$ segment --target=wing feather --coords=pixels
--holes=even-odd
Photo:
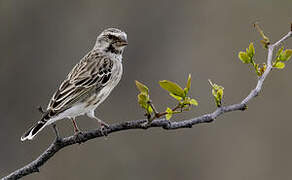
[[[66,110],[73,106],[76,103],[81,102],[87,98],[94,93],[98,93],[98,91],[108,83],[110,79],[113,66],[113,61],[99,53],[91,52],[83,58],[72,70],[67,77],[62,83],[58,89],[54,94],[50,101],[47,109],[48,113],[44,113],[48,116],[47,118],[57,115],[57,114]]]

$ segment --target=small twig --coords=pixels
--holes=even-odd
[[[254,26],[260,34],[263,39],[263,40],[260,41],[264,44],[264,45],[266,48],[270,45],[270,41],[268,37],[265,35],[263,31],[260,27],[257,22],[253,24],[255,25]]]
[[[157,118],[158,113],[159,114],[151,100],[149,100],[148,103],[154,112],[154,116]]]
[[[155,119],[161,118],[161,117],[166,115],[168,113],[166,112],[161,112],[159,113],[156,109],[153,103],[151,102],[153,101],[148,101],[148,103],[153,110],[154,112],[154,116],[149,118],[148,119],[148,124],[150,123]],[[171,110],[174,112],[178,109],[181,108],[180,104],[179,104]]]

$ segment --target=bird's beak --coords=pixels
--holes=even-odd
[[[122,39],[124,40],[118,42],[118,46],[124,46],[128,45],[128,41],[126,39]]]
[[[128,45],[127,36],[125,35],[126,36],[121,36],[121,37],[118,43],[118,46],[127,46]]]

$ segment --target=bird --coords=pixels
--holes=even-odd
[[[87,53],[74,67],[69,73],[65,79],[60,85],[51,98],[47,107],[43,112],[41,119],[37,122],[21,136],[21,141],[31,140],[41,131],[47,126],[52,124],[54,125],[56,121],[67,118],[71,119],[75,133],[81,132],[78,127],[75,120],[77,116],[86,115],[91,118],[97,120],[100,124],[102,128],[109,128],[108,124],[104,122],[95,116],[95,109],[104,101],[119,82],[121,78],[123,70],[122,61],[122,57],[125,47],[128,45],[127,34],[123,31],[116,28],[106,28],[101,34],[97,36],[96,42],[92,50]]]

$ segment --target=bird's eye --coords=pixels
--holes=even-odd
[[[108,39],[114,39],[114,36],[112,35],[108,35]]]

